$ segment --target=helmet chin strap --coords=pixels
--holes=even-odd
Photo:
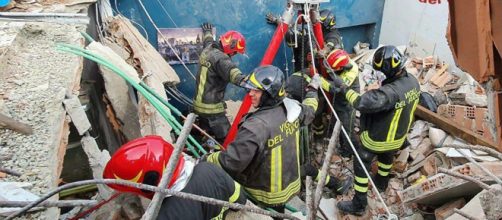
[[[261,96],[258,108],[264,107],[268,107],[275,106],[279,103],[281,103],[281,100],[276,100],[272,98],[268,92],[264,91],[263,90],[262,96]]]

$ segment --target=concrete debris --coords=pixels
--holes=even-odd
[[[109,120],[117,123],[112,123],[117,131],[122,133],[128,140],[132,140],[141,136],[140,131],[139,133],[140,127],[138,116],[138,109],[135,105],[135,100],[132,100],[130,96],[131,94],[129,90],[133,90],[127,85],[126,81],[106,67],[99,66],[100,71],[104,81],[106,93],[111,105],[108,116]],[[99,54],[112,63],[120,69],[134,76],[138,75],[134,68],[126,63],[123,55],[119,55],[115,52],[123,50],[114,50],[119,47],[115,44],[107,43],[107,45],[115,45],[112,47],[106,47],[96,42],[89,44],[87,48],[92,51]],[[112,120],[116,117],[119,120]],[[126,58],[130,55],[128,54]]]
[[[432,176],[422,183],[409,187],[401,191],[402,199],[403,202],[411,202],[423,204],[435,205],[442,204],[458,197],[474,195],[480,191],[480,187],[473,183],[458,179],[441,173]],[[457,172],[488,182],[492,182],[491,178],[477,167],[467,162],[466,164],[455,167],[451,170]],[[482,162],[481,165],[485,167],[497,176],[502,178],[502,162],[498,161],[499,162]]]
[[[431,127],[429,130],[429,138],[431,142],[432,146],[438,148],[442,146],[445,140],[448,136],[443,130],[436,128]]]
[[[408,141],[410,144],[410,148],[413,150],[417,149],[417,148],[424,139],[428,134],[428,132],[429,126],[427,122],[422,120],[416,120],[413,124],[408,135]]]
[[[402,150],[401,151],[396,159],[393,164],[393,170],[395,170],[397,172],[401,173],[405,171],[408,165],[408,159],[410,155],[410,151],[409,148],[406,148]]]
[[[476,217],[479,219],[487,219],[487,217],[483,210],[480,199],[481,195],[486,193],[485,189],[483,191],[479,193],[473,198],[464,206],[460,210],[466,213]],[[466,220],[468,219],[460,215],[455,213],[445,219],[448,220]],[[499,203],[501,202],[496,202]]]
[[[91,129],[91,125],[81,104],[77,97],[78,96],[72,96],[71,98],[67,99],[64,100],[63,103],[67,112],[71,119],[73,124],[76,128],[77,129],[79,134],[82,135],[90,129]]]
[[[457,170],[488,182],[490,178],[475,167],[471,167],[465,157],[457,157],[454,150],[441,147],[452,144],[464,144],[468,143],[489,146],[493,147],[492,141],[494,136],[489,132],[490,124],[486,115],[486,108],[481,107],[486,99],[486,95],[482,88],[478,88],[471,78],[449,71],[454,64],[446,63],[436,56],[425,56],[423,57],[410,57],[406,67],[407,71],[419,79],[422,92],[429,93],[438,108],[436,113],[419,106],[416,113],[420,120],[416,120],[412,126],[408,135],[408,144],[396,154],[391,174],[396,176],[390,180],[388,189],[383,195],[385,200],[391,211],[406,219],[424,219],[423,215],[417,214],[418,209],[431,213],[437,212],[437,219],[444,219],[452,214],[453,208],[462,208],[456,201],[462,197],[468,198],[481,190],[477,185],[442,174],[438,174],[438,168]],[[360,84],[363,92],[379,87],[381,83],[385,78],[380,72],[373,70],[370,61],[374,50],[362,49],[359,44],[355,50],[361,49],[354,57],[360,68]],[[368,193],[369,201],[369,211],[365,214],[374,216],[386,213],[372,191]],[[472,156],[493,169],[498,170],[491,162],[502,165],[500,161],[481,152],[470,151]],[[353,216],[340,216],[338,218],[357,219]],[[372,171],[376,171],[376,164],[372,165]],[[454,104],[461,100],[462,105]],[[369,215],[362,218],[369,219]]]
[[[486,218],[489,220],[497,220],[502,219],[502,203],[500,202],[500,198],[502,198],[502,186],[497,184],[491,186],[489,191],[484,190],[484,191],[479,194],[481,194],[479,198],[484,212],[486,214]]]
[[[134,68],[135,73],[132,74],[139,77],[158,94],[167,101],[164,85],[175,85],[179,83],[180,79],[173,69],[162,57],[157,51],[143,36],[134,26],[129,20],[121,16],[117,16],[108,19],[106,32],[110,34],[107,42],[111,42],[111,44],[116,44],[120,47],[130,49],[130,53],[126,61],[129,66]],[[141,135],[146,135],[155,134],[161,136],[167,141],[171,140],[170,132],[172,128],[169,125],[155,109],[143,96],[139,96],[138,106],[137,107],[139,114],[139,119]],[[109,54],[124,63],[124,61],[120,56],[113,52]],[[107,48],[108,52],[113,50]]]
[[[25,187],[27,185],[22,183],[8,182],[0,182],[0,201],[33,201],[38,199],[40,198],[36,195],[22,188],[24,184]],[[20,209],[18,208],[0,208],[0,215],[3,216],[7,216]]]
[[[353,48],[356,55],[360,55],[367,52],[368,51],[369,51],[370,44],[369,43],[365,43],[358,41],[354,46]]]
[[[79,25],[62,25],[50,23],[35,23],[7,24],[0,21],[0,35],[2,40],[0,62],[0,97],[3,101],[3,108],[8,110],[9,116],[17,120],[24,122],[33,128],[33,134],[28,136],[5,129],[0,129],[0,156],[3,168],[16,170],[23,174],[19,177],[9,175],[1,180],[6,182],[13,181],[32,182],[33,186],[29,191],[40,195],[57,186],[60,182],[59,177],[61,172],[63,160],[70,130],[69,122],[62,104],[66,94],[78,95],[83,65],[83,58],[55,50],[56,42],[83,46],[83,39],[79,32],[85,30],[85,26]],[[26,219],[57,219],[59,215],[59,208],[49,208],[44,211],[26,215]],[[56,195],[51,199],[57,199]]]

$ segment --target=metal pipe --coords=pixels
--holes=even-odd
[[[320,178],[317,183],[317,186],[315,192],[313,206],[316,211],[318,207],[321,199],[323,188],[325,184],[326,178],[328,174],[328,170],[332,155],[334,154],[334,149],[338,140],[341,128],[341,123],[339,119],[336,123],[332,133],[332,135],[329,142],[328,147],[322,167],[321,171]]]
[[[239,210],[243,210],[278,218],[299,220],[298,218],[288,214],[270,212],[265,210],[250,206],[248,206],[236,203],[232,203],[211,198],[192,194],[183,192],[174,191],[174,190],[156,187],[149,185],[131,182],[123,180],[111,179],[97,179],[93,180],[88,180],[75,182],[63,185],[53,190],[44,196],[24,207],[15,213],[7,217],[5,220],[10,220],[14,218],[19,216],[42,202],[48,199],[62,190],[71,188],[83,185],[96,184],[112,184],[133,187],[140,189],[157,192],[161,192],[170,195],[180,198],[184,199],[188,199],[192,200],[220,206],[228,207],[232,209]]]
[[[99,203],[95,200],[62,200],[58,201],[45,201],[37,205],[37,207],[70,207],[85,206],[89,207],[97,204]],[[33,202],[30,201],[0,201],[0,207],[24,207]]]
[[[289,25],[290,25],[294,14],[293,11],[293,5],[289,3],[287,8],[282,17],[282,22],[278,25],[274,34],[269,44],[261,62],[260,66],[273,64],[272,63],[284,37],[288,30]],[[245,114],[248,113],[251,106],[251,97],[247,93],[244,98],[237,114],[225,139],[222,148],[226,149],[229,144],[234,140],[238,130],[238,125]]]
[[[470,156],[466,154],[466,153],[461,150],[459,150],[457,151],[461,154],[472,163],[479,167],[481,170],[487,174],[499,184],[502,185],[502,180],[496,176],[486,168],[477,162]]]
[[[167,188],[169,183],[171,180],[175,169],[181,156],[181,152],[195,120],[196,114],[190,113],[187,118],[185,122],[181,131],[180,135],[176,141],[175,148],[171,156],[167,165],[167,169],[163,172],[162,177],[157,187],[163,188]],[[156,218],[160,209],[161,204],[166,194],[160,192],[156,192],[147,209],[142,218],[142,219],[149,220]]]

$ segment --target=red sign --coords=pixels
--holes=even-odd
[[[441,4],[441,0],[417,0],[422,3],[437,4]]]

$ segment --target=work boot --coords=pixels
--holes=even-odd
[[[347,194],[353,184],[353,178],[350,176],[348,176],[345,180],[341,181],[339,181],[336,187],[337,187],[335,191],[335,195],[343,195]]]
[[[386,190],[387,189],[390,178],[387,176],[388,177],[384,177],[378,174],[373,178],[375,186],[380,193],[384,193]]]
[[[352,201],[344,201],[340,202],[337,204],[337,208],[342,212],[347,214],[351,214],[357,216],[363,216],[365,213],[367,204],[367,200],[366,193],[362,193],[356,192],[356,193],[353,198]]]

